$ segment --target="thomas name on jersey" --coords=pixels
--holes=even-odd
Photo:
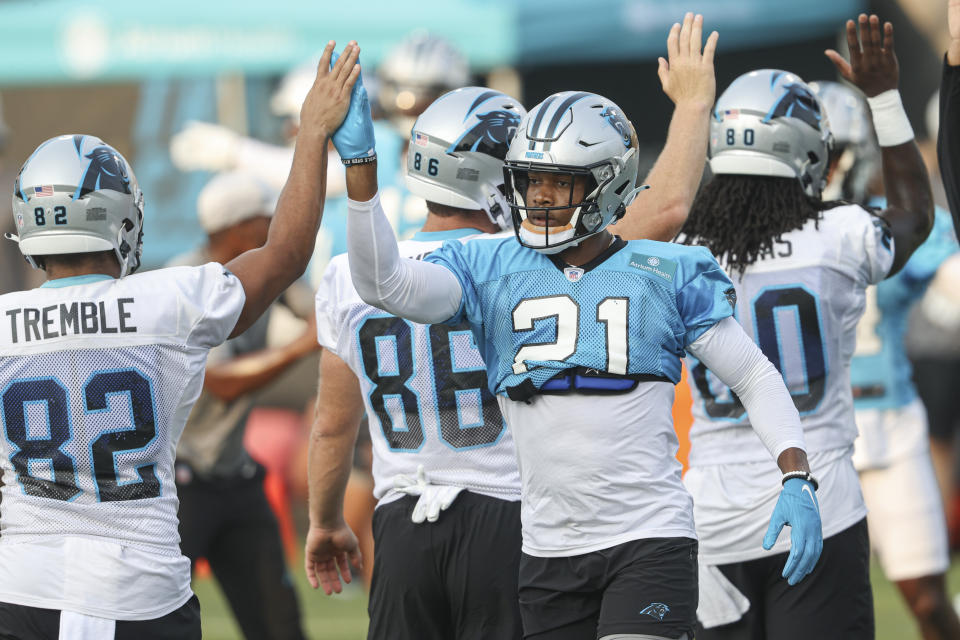
[[[107,307],[106,301],[62,303],[38,308],[27,307],[10,309],[5,312],[10,322],[10,342],[14,344],[23,341],[28,342],[55,338],[68,335],[91,334],[136,333],[137,328],[129,323],[132,314],[126,307],[135,303],[135,298],[117,298],[115,306]]]

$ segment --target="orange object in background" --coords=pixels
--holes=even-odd
[[[679,446],[677,457],[683,465],[684,472],[687,468],[690,445],[689,432],[693,422],[692,413],[692,394],[688,384],[686,367],[683,366],[681,382],[676,385],[675,392],[675,398],[672,410],[674,426],[679,440]]]

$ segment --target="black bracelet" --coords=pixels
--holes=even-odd
[[[372,155],[368,156],[363,156],[356,158],[342,159],[342,163],[346,166],[368,164],[376,161],[377,159],[376,152]]]
[[[797,470],[784,473],[782,477],[782,486],[787,481],[794,478],[798,478],[807,481],[813,486],[815,491],[819,489],[819,483],[812,474],[808,471]]]

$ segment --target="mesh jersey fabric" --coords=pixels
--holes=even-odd
[[[685,347],[732,312],[733,285],[706,249],[651,241],[617,242],[585,268],[567,268],[544,255],[520,246],[516,239],[483,237],[464,244],[448,242],[424,259],[450,268],[463,288],[461,308],[449,322],[468,322],[481,349],[491,383],[515,440],[523,484],[522,525],[524,553],[545,557],[578,555],[646,537],[695,537],[690,498],[682,486],[671,415],[673,392]],[[509,400],[507,390],[527,383],[539,388],[557,373],[576,366],[619,375],[650,376],[630,391],[600,396],[583,393],[536,395],[529,402]]]
[[[738,298],[737,319],[784,377],[802,419],[808,453],[851,446],[857,434],[850,383],[850,363],[856,340],[856,327],[864,309],[866,287],[885,278],[893,262],[893,241],[883,221],[858,205],[848,205],[826,210],[819,221],[809,220],[801,229],[782,234],[771,253],[748,267],[742,276],[734,278]],[[741,403],[700,363],[689,357],[694,422],[691,431],[690,466],[768,460],[769,454],[751,427]]]
[[[192,410],[177,447],[177,461],[188,464],[192,475],[207,480],[228,479],[240,477],[249,478],[255,473],[257,465],[244,446],[247,421],[257,401],[256,392],[244,394],[230,401],[224,400],[208,392],[201,392]],[[208,355],[208,365],[223,362],[267,348],[267,334],[273,307],[272,305],[242,333],[213,348]],[[168,266],[198,266],[211,261],[204,247],[172,258]]]
[[[207,351],[230,335],[246,299],[239,280],[217,263],[201,267],[165,269],[60,288],[43,288],[0,296],[0,314],[7,320],[0,329],[0,405],[3,425],[0,454],[4,485],[0,528],[0,600],[122,619],[142,619],[163,609],[174,610],[189,593],[189,565],[180,554],[176,512],[178,506],[173,475],[174,452],[188,415],[201,389]],[[71,539],[84,539],[85,553],[63,553]],[[27,560],[37,571],[29,575],[11,569],[15,555],[17,567]],[[151,557],[156,566],[144,576],[143,567]]]
[[[489,496],[510,500],[519,500],[520,482],[512,438],[488,385],[484,364],[468,326],[424,325],[397,318],[362,302],[353,286],[346,254],[335,257],[327,267],[316,296],[318,342],[342,358],[358,378],[368,418],[373,450],[374,494],[382,504],[403,495],[393,490],[392,478],[399,473],[415,477],[418,465],[423,464],[430,483],[458,486]],[[421,232],[398,246],[403,257],[421,258],[440,247],[445,240],[461,243],[477,237],[477,230],[459,230],[447,232]]]
[[[448,242],[424,259],[445,266],[457,276],[463,291],[461,309],[448,321],[456,325],[466,320],[472,328],[487,367],[492,391],[502,394],[528,380],[538,389],[562,370],[578,367],[619,374],[657,376],[675,383],[679,382],[684,347],[733,311],[733,285],[707,249],[646,240],[616,243],[590,268],[561,268],[545,255],[521,246],[514,238],[482,238],[466,244]]]

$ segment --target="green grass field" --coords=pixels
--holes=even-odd
[[[355,640],[364,639],[367,621],[365,592],[359,588],[352,588],[339,596],[327,597],[320,591],[313,591],[308,585],[301,566],[294,571],[306,630],[309,638],[316,640]],[[920,637],[894,585],[884,579],[878,567],[874,565],[872,572],[874,588],[877,640],[907,640]],[[204,640],[234,640],[242,637],[214,579],[195,580],[194,588],[201,602]],[[952,595],[960,592],[960,562],[954,562],[948,576],[948,585]]]

